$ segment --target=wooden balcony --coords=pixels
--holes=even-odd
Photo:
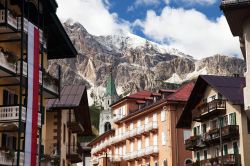
[[[75,113],[70,113],[68,114],[67,125],[69,129],[70,129],[72,133],[76,133],[80,134],[84,132],[84,129],[80,122],[77,121],[75,115]]]
[[[211,166],[215,165],[217,166],[221,166],[222,161],[221,157],[215,157],[208,159],[194,162],[189,164],[186,165],[188,166]],[[223,162],[224,166],[240,166],[241,164],[241,156],[240,154],[234,155],[236,154],[227,154],[229,155],[224,155],[223,158]]]
[[[224,115],[226,112],[226,101],[221,99],[216,99],[212,101],[211,102],[202,104],[200,107],[192,111],[192,117],[194,121],[202,122],[218,116],[220,115]]]
[[[191,136],[189,139],[185,140],[185,146],[186,150],[190,150],[193,151],[198,150],[204,147],[205,145],[203,142],[202,138],[200,137],[202,136]]]
[[[80,148],[82,148],[78,145],[67,145],[67,151],[66,156],[67,160],[68,160],[72,163],[77,163],[82,162],[82,157],[80,151],[79,147]]]
[[[1,41],[16,40],[20,39],[21,35],[20,33],[21,31],[21,17],[17,16],[10,11],[10,10],[6,8],[0,10],[0,27],[1,37]],[[39,33],[41,46],[47,49],[47,45],[46,40],[45,40],[43,31],[40,28]],[[24,20],[23,25],[24,29],[23,29],[25,34],[28,34],[28,21],[25,17]]]
[[[238,139],[239,137],[239,126],[237,125],[229,125],[222,128],[222,138],[224,142],[226,141],[235,140],[233,139]],[[205,135],[204,142],[207,144],[219,144],[220,138],[220,132],[219,128],[215,128],[215,129],[208,131]]]

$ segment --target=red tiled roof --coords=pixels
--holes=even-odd
[[[192,82],[188,83],[182,86],[178,89],[177,88],[176,92],[168,96],[167,98],[168,102],[169,100],[174,101],[186,101],[188,100],[194,86],[194,84],[195,83]]]
[[[142,91],[135,93],[128,96],[130,98],[145,99],[146,97],[150,97],[152,94],[152,92],[148,91]]]

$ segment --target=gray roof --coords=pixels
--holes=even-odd
[[[198,78],[193,89],[189,98],[182,114],[177,124],[178,129],[179,128],[188,128],[191,126],[192,118],[192,111],[194,108],[199,102],[199,101],[203,99],[203,95],[205,91],[207,86],[210,86],[221,94],[226,99],[233,104],[238,105],[244,105],[243,88],[245,85],[245,78],[243,77],[236,77],[222,76],[206,75],[202,75],[198,77]]]
[[[56,108],[69,108],[78,107],[79,105],[86,87],[83,85],[72,85],[68,86],[64,86],[62,90],[61,89],[60,98],[58,99],[50,99],[46,100],[46,107],[47,109]]]
[[[243,89],[243,88],[245,85],[245,78],[243,77],[234,77],[220,76],[204,75],[200,77],[208,83],[206,84],[208,84],[215,89],[220,93],[227,99],[233,103],[234,104],[244,104]]]

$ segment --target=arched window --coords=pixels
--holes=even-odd
[[[111,126],[110,122],[106,122],[104,126],[104,131],[106,132],[110,130],[111,130]]]
[[[192,164],[193,163],[191,159],[186,159],[184,165],[187,166],[188,164]]]

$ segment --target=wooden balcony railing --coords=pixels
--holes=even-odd
[[[201,137],[202,136],[191,136],[189,139],[185,140],[185,146],[186,150],[190,150],[192,151],[197,150],[203,147],[204,146],[203,141]]]
[[[229,125],[222,128],[222,139],[225,141],[229,139],[233,139],[238,138],[239,134],[239,126],[237,125]],[[220,136],[220,132],[219,128],[215,128],[215,129],[209,131],[205,134],[205,138],[204,141],[208,143],[215,143],[217,142],[218,144]]]
[[[201,121],[207,120],[214,117],[225,114],[226,112],[226,101],[222,99],[216,99],[212,101],[211,102],[202,104],[201,106],[196,109],[192,111],[192,117],[194,121],[203,122]]]

